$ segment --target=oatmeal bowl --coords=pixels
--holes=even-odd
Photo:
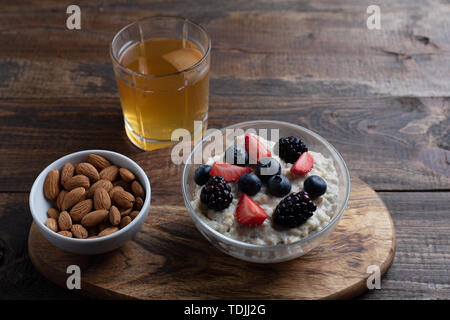
[[[336,227],[345,208],[350,194],[350,176],[346,165],[342,157],[334,147],[317,133],[300,126],[286,122],[261,120],[238,123],[219,130],[208,130],[203,139],[196,145],[187,159],[182,176],[182,188],[185,204],[195,225],[202,235],[216,247],[225,253],[242,260],[259,263],[275,263],[289,260],[302,256],[322,243]]]

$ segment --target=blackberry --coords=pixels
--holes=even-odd
[[[285,162],[294,164],[296,161],[303,153],[308,151],[308,149],[304,142],[298,137],[290,136],[291,137],[279,138],[279,155]]]
[[[278,225],[282,227],[293,228],[297,227],[305,223],[313,214],[313,213],[317,208],[315,204],[307,193],[303,191],[299,191],[301,192],[291,194],[284,198],[277,206],[273,215],[273,222]]]
[[[231,188],[221,176],[215,176],[211,177],[201,190],[200,198],[201,202],[207,205],[208,207],[217,211],[223,210],[229,206],[233,198],[231,192]]]

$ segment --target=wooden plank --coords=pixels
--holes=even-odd
[[[450,232],[450,224],[448,215],[450,211],[450,193],[432,192],[409,192],[401,193],[381,192],[380,195],[385,202],[392,215],[396,229],[397,245],[397,251],[393,264],[384,277],[381,290],[376,290],[366,293],[362,298],[371,299],[448,299],[450,295],[450,241],[448,236]]]
[[[397,51],[405,60],[414,56],[448,53],[450,32],[443,27],[447,22],[446,17],[450,10],[447,6],[434,6],[435,10],[428,8],[426,14],[422,14],[423,8],[397,8],[388,4],[383,13],[383,24],[381,30],[369,31],[366,26],[365,4],[356,7],[315,11],[270,11],[258,10],[252,11],[234,10],[210,12],[196,9],[196,14],[191,18],[205,27],[212,38],[213,48],[220,50],[232,50],[253,53],[309,55],[313,53],[331,56],[338,54],[395,55]],[[97,49],[107,50],[114,34],[126,25],[142,17],[142,12],[136,11],[117,12],[104,10],[100,11],[81,6],[83,15],[81,30],[71,31],[66,28],[66,20],[65,7],[48,9],[44,13],[35,9],[28,11],[22,8],[17,12],[2,12],[0,35],[6,44],[0,55],[6,57],[13,52],[27,58],[31,52],[40,58],[69,56],[93,59],[109,58],[108,54],[96,57]],[[181,6],[173,8],[171,15],[184,12]],[[44,33],[47,37],[41,38]],[[433,31],[440,29],[438,33]]]
[[[380,99],[346,98],[332,99],[286,97],[277,99],[269,96],[251,97],[234,97],[227,94],[228,89],[223,88],[224,96],[212,97],[209,126],[217,128],[246,120],[268,119],[292,122],[309,128],[324,136],[342,153],[351,172],[358,175],[373,188],[380,190],[450,190],[450,174],[447,160],[449,156],[448,134],[450,105],[448,99],[438,98],[386,98]],[[46,165],[68,153],[86,149],[108,149],[131,156],[141,152],[129,142],[123,128],[123,121],[118,99],[60,99],[32,100],[31,99],[0,100],[0,187],[0,191],[15,191],[28,192],[35,178]]]
[[[292,11],[267,10],[243,11],[232,10],[209,14],[210,7],[193,18],[203,24],[211,34],[213,44],[212,61],[212,82],[220,83],[234,82],[234,95],[245,95],[248,86],[260,94],[261,86],[287,89],[269,93],[274,96],[280,96],[287,90],[293,95],[350,96],[375,96],[384,95],[407,96],[447,96],[449,91],[450,57],[450,28],[443,28],[447,23],[450,8],[433,2],[429,4],[436,9],[423,14],[414,7],[397,7],[388,5],[383,13],[383,30],[371,32],[365,27],[364,6],[343,9]],[[84,18],[85,24],[81,31],[68,31],[65,26],[65,15],[57,10],[62,6],[53,7],[44,14],[38,10],[5,13],[0,26],[0,38],[4,46],[0,56],[0,97],[111,97],[117,94],[108,52],[109,45],[114,33],[127,23],[143,15],[140,10],[126,13],[114,11],[123,4],[116,4],[113,10],[100,12],[88,5]],[[181,5],[175,8],[181,12],[185,5]],[[354,18],[361,15],[361,19]]]
[[[359,56],[352,59],[343,54],[331,56],[324,54],[310,55],[305,57],[293,54],[259,54],[213,50],[212,56],[211,95],[222,95],[224,87],[233,89],[226,92],[235,96],[256,95],[269,95],[274,97],[291,96],[318,96],[325,97],[412,96],[416,97],[447,96],[449,91],[450,54],[433,55],[426,59],[400,60],[393,54]],[[90,98],[113,97],[118,94],[111,63],[106,57],[103,61],[77,61],[53,57],[51,64],[48,59],[0,58],[0,96],[4,98],[41,98],[52,97],[56,98],[77,97]],[[96,56],[106,56],[108,51],[103,51]]]

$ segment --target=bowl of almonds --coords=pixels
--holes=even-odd
[[[35,181],[30,192],[29,205],[35,223],[47,240],[60,249],[79,254],[98,254],[114,250],[130,239],[140,230],[148,215],[150,207],[151,195],[150,182],[142,168],[132,160],[125,156],[114,152],[102,150],[88,150],[67,155],[55,161],[42,171]]]

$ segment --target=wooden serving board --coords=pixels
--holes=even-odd
[[[28,245],[29,255],[36,268],[51,281],[66,287],[67,266],[75,264],[82,268],[82,293],[98,298],[177,299],[289,299],[350,298],[358,295],[366,290],[367,269],[368,265],[378,265],[383,275],[393,261],[395,249],[395,236],[393,223],[389,213],[382,201],[370,187],[356,177],[352,177],[352,190],[348,205],[337,228],[323,244],[306,255],[292,261],[275,264],[253,264],[225,255],[211,245],[196,229],[185,207],[181,192],[181,178],[182,166],[174,166],[170,160],[170,148],[141,153],[134,158],[145,170],[150,179],[152,187],[152,203],[148,219],[133,241],[129,241],[116,251],[96,256],[83,256],[67,253],[51,245],[40,233],[34,223],[30,229]]]

